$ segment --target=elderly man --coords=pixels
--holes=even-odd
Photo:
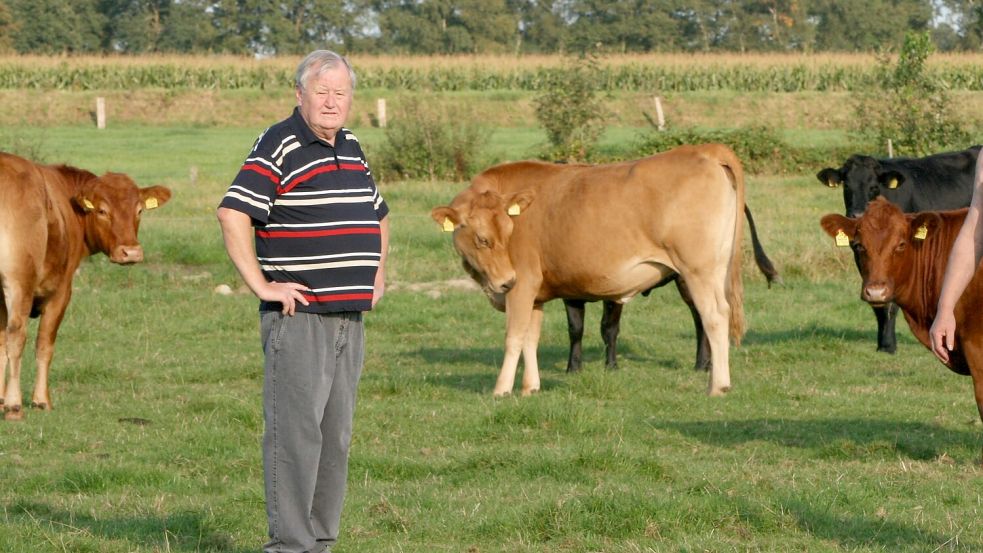
[[[296,74],[296,108],[290,117],[270,127],[260,136],[217,209],[227,253],[248,287],[260,300],[260,331],[265,358],[263,400],[264,421],[263,454],[266,502],[270,539],[264,550],[271,553],[318,553],[329,550],[338,539],[357,386],[364,358],[362,312],[372,309],[383,295],[388,233],[388,207],[379,194],[355,136],[343,126],[350,111],[356,79],[348,60],[332,51],[317,50],[301,61]]]

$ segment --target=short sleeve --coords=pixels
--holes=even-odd
[[[242,212],[248,215],[257,223],[261,225],[267,222],[272,204],[276,196],[276,192],[283,173],[277,163],[277,150],[282,149],[280,139],[266,132],[257,139],[252,151],[250,152],[222,200],[219,206]]]

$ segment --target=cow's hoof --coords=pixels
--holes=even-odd
[[[39,410],[46,411],[50,411],[52,408],[50,404],[49,403],[41,402],[32,402],[32,407]]]
[[[19,421],[23,419],[23,413],[21,405],[13,405],[15,406],[6,407],[4,414],[4,419],[8,421]]]
[[[614,364],[606,364],[606,369],[610,371],[614,371],[619,370],[619,367],[617,363],[612,363]]]
[[[708,395],[711,397],[722,397],[726,395],[730,390],[730,386],[726,386],[718,389],[713,389],[709,390]]]
[[[506,397],[511,395],[511,390],[507,390],[505,391],[494,391],[493,394],[494,397]]]
[[[574,366],[568,365],[566,369],[567,374],[568,373],[575,373],[580,372],[581,368],[580,366]]]
[[[896,347],[878,347],[877,351],[883,353],[892,354],[892,355],[896,353]]]
[[[524,397],[528,397],[538,393],[540,391],[538,387],[536,388],[526,389],[522,390],[522,391],[521,395]]]

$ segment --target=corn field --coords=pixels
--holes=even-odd
[[[596,75],[602,90],[682,92],[726,90],[750,92],[851,91],[867,88],[878,76],[880,65],[874,55],[855,54],[823,55],[656,54],[600,58]],[[137,57],[62,57],[0,56],[0,89],[79,90],[184,89],[271,89],[291,87],[297,58],[254,59],[226,56],[204,57],[153,56]],[[359,87],[396,90],[473,91],[504,90],[538,91],[545,85],[551,72],[562,71],[570,59],[559,56],[528,56],[390,57],[353,57],[359,78]],[[983,54],[937,55],[929,61],[929,72],[951,90],[983,91]]]

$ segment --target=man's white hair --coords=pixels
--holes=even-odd
[[[295,77],[295,86],[300,90],[305,90],[306,82],[313,76],[319,76],[327,71],[342,65],[347,69],[351,82],[353,91],[356,83],[356,77],[355,73],[347,59],[343,56],[329,50],[315,50],[306,56],[300,63],[297,69]]]

